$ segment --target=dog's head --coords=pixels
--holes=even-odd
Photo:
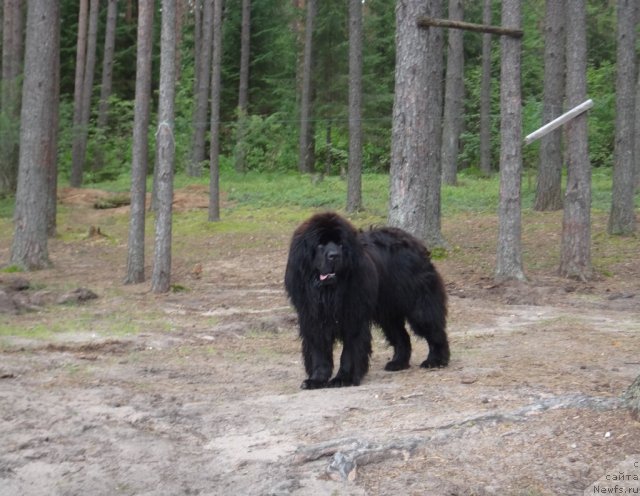
[[[327,286],[336,284],[340,273],[344,266],[343,248],[341,244],[333,241],[319,244],[316,248],[314,260],[314,267],[318,274],[318,283],[322,286]]]
[[[301,285],[310,284],[315,287],[324,288],[332,288],[345,283],[357,262],[358,256],[362,250],[358,237],[358,231],[345,219],[334,213],[328,212],[313,216],[298,227],[294,233],[291,244],[285,276],[285,283],[290,295],[300,292]]]

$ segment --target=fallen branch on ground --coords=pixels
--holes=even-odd
[[[463,428],[485,424],[495,424],[503,422],[519,422],[526,421],[528,417],[551,410],[573,408],[599,410],[614,410],[626,404],[619,398],[592,397],[580,394],[571,394],[542,399],[536,402],[509,412],[495,412],[476,415],[443,425],[414,429],[412,431],[434,431],[434,435],[424,436],[414,436],[383,443],[353,437],[341,438],[298,448],[293,457],[293,463],[298,464],[307,463],[331,456],[331,460],[326,469],[327,475],[334,480],[351,481],[355,480],[358,467],[391,459],[409,459],[433,440],[440,440],[455,433],[461,433]]]

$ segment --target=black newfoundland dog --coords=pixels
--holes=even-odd
[[[430,253],[420,241],[403,230],[387,227],[361,232],[345,219],[334,213],[321,213],[312,217],[297,228],[292,237],[285,276],[286,290],[298,314],[304,364],[308,378],[301,384],[303,389],[359,385],[369,366],[369,358],[372,351],[371,324],[375,322],[380,325],[388,341],[394,348],[393,358],[385,366],[385,370],[394,371],[409,368],[412,342],[405,327],[406,320],[416,334],[425,338],[429,346],[429,353],[421,368],[445,367],[448,363],[450,354],[446,330],[446,294],[442,279],[430,261]],[[336,340],[344,342],[337,375],[330,380],[333,369],[333,347]]]

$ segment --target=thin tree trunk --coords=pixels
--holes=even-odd
[[[108,0],[107,17],[105,32],[104,48],[102,70],[101,89],[97,125],[100,132],[101,139],[100,146],[96,154],[94,165],[95,170],[103,168],[104,162],[104,156],[102,148],[108,122],[109,112],[109,100],[111,96],[112,90],[113,69],[117,15],[117,0]]]
[[[441,232],[441,196],[442,174],[441,149],[442,145],[443,79],[444,29],[430,28],[428,32],[427,77],[426,87],[427,99],[427,137],[426,146],[427,150],[426,163],[426,181],[425,216],[423,229],[424,233],[422,238],[430,249],[439,248],[447,248],[447,244]],[[431,9],[428,15],[438,18],[443,16],[443,0],[434,0],[428,3]]]
[[[443,118],[442,159],[442,177],[444,184],[455,185],[457,181],[458,159],[460,136],[463,118],[464,82],[463,78],[464,68],[463,31],[455,29],[449,29],[448,34],[449,45],[448,43],[444,109]],[[463,0],[449,0],[449,19],[462,21],[464,16]]]
[[[182,42],[185,17],[185,13],[187,9],[187,3],[191,0],[176,0],[176,15],[175,19],[176,25],[176,63],[176,82],[179,82],[181,78],[182,60]]]
[[[428,153],[427,144],[428,140],[427,131],[428,107],[426,87],[427,78],[428,30],[416,28],[415,20],[425,12],[421,0],[398,0],[396,6],[396,41],[395,89],[393,109],[390,178],[389,213],[388,221],[390,225],[402,228],[422,239],[426,236],[424,230],[426,221],[424,203],[427,192],[426,162]]]
[[[193,126],[194,132],[193,136],[192,155],[187,171],[189,176],[198,177],[202,174],[202,163],[205,159],[205,144],[208,125],[207,121],[209,105],[210,77],[203,77],[204,74],[210,75],[211,69],[213,29],[214,0],[204,0],[202,19],[202,45],[199,51],[200,57],[197,71],[202,75],[198,78],[199,84],[196,95],[196,105],[193,118]]]
[[[174,124],[174,114],[176,74],[176,0],[162,0],[161,55],[157,140],[158,158],[157,185],[157,202],[155,228],[154,258],[151,289],[155,293],[164,293],[169,291],[170,287],[171,265],[173,178],[175,151]]]
[[[108,123],[109,101],[112,90],[113,69],[115,42],[115,37],[117,17],[117,0],[108,0],[107,18],[105,35],[103,61],[102,70],[101,93],[100,98],[98,120],[98,127],[104,129]]]
[[[72,186],[79,187],[82,183],[82,179],[88,139],[88,130],[91,107],[91,100],[95,68],[98,23],[99,7],[99,0],[90,0],[90,8],[88,16],[88,29],[86,43],[86,56],[81,87],[81,96],[80,98],[78,120],[74,126],[75,129],[72,150],[72,169],[70,182]]]
[[[634,174],[634,183],[636,192],[640,190],[640,65],[638,65],[637,70],[638,75],[636,84],[635,117],[635,136],[634,161],[635,165]],[[640,7],[638,10],[640,14]]]
[[[482,34],[482,74],[480,104],[480,170],[484,175],[489,176],[492,170],[491,163],[491,53],[492,35],[488,33]],[[492,0],[484,0],[483,9],[483,23],[489,26],[492,22]]]
[[[303,65],[301,96],[300,106],[301,110],[300,119],[299,154],[299,168],[300,172],[307,173],[313,172],[314,156],[314,149],[312,114],[312,74],[313,62],[312,58],[313,50],[313,37],[314,21],[317,7],[316,0],[308,0],[307,3]]]
[[[352,213],[362,209],[362,77],[363,55],[362,51],[363,21],[362,4],[361,0],[349,0],[349,155],[347,200],[346,211]]]
[[[82,163],[78,169],[76,156],[79,152],[77,143],[81,140],[81,136],[82,132],[81,127],[83,111],[82,111],[85,74],[87,57],[87,39],[89,16],[89,0],[79,0],[78,30],[76,48],[76,60],[74,90],[73,140],[72,154],[73,154],[70,184],[75,187],[81,186],[82,178]]]
[[[332,163],[332,143],[333,145],[332,138],[332,122],[329,118],[326,125],[326,136],[325,145],[326,153],[325,162],[324,175],[328,175],[331,173]]]
[[[56,143],[50,140],[56,135],[52,131],[56,118],[59,96],[56,92],[58,88],[55,76],[57,72],[57,59],[59,52],[59,2],[51,0],[32,0],[28,2],[23,91],[21,118],[19,172],[14,219],[15,229],[11,257],[11,263],[29,270],[41,269],[50,265],[47,238],[48,217],[47,210],[50,200],[51,158],[55,156]]]
[[[20,116],[20,76],[22,72],[24,15],[21,0],[4,0],[4,7],[2,25],[2,84],[1,105],[2,117],[0,131],[0,197],[15,193],[17,184],[19,152],[19,126],[15,125]]]
[[[215,0],[214,9],[214,25],[213,48],[212,74],[211,87],[211,117],[210,174],[210,194],[208,216],[208,221],[216,221],[220,220],[220,198],[219,175],[220,131],[220,109],[221,87],[222,33],[222,12],[223,0]]]
[[[60,51],[58,48],[54,57],[52,77],[54,82],[54,97],[51,112],[52,112],[49,130],[50,135],[49,138],[51,144],[48,148],[47,164],[48,174],[48,185],[47,206],[46,210],[47,214],[47,236],[52,237],[56,236],[57,222],[57,188],[58,166],[59,111],[61,66],[60,65]],[[60,48],[60,29],[54,29],[54,36],[50,41],[56,47]],[[59,22],[60,12],[58,7],[58,11],[53,13],[53,19]]]
[[[521,202],[522,142],[521,77],[521,38],[502,36],[501,41],[501,127],[500,174],[499,229],[498,238],[496,280],[501,281],[514,279],[525,280],[522,265],[521,232]],[[519,29],[521,25],[521,0],[502,0],[502,27]]]
[[[151,82],[153,33],[154,0],[139,0],[138,9],[137,50],[135,102],[132,155],[132,166],[130,220],[129,226],[127,270],[125,284],[138,283],[145,281],[145,216],[146,182],[148,166],[148,132],[150,116]]]
[[[245,142],[247,129],[247,121],[249,90],[249,70],[251,31],[251,0],[242,0],[241,42],[240,72],[239,85],[238,114],[237,134],[235,160],[235,167],[238,172],[244,172],[246,169],[246,146]]]
[[[547,0],[545,19],[544,87],[542,121],[544,125],[562,114],[562,106],[564,94],[565,50],[565,0]],[[557,210],[562,208],[562,193],[561,189],[562,169],[562,131],[559,129],[543,137],[540,144],[539,165],[534,210],[543,211]]]
[[[194,81],[193,92],[195,96],[198,91],[200,81],[201,73],[200,63],[201,59],[202,39],[202,20],[203,0],[194,0],[193,8],[194,16]]]
[[[619,235],[629,235],[635,233],[636,225],[634,206],[634,150],[635,128],[634,117],[635,97],[634,86],[636,74],[636,57],[635,53],[637,0],[617,0],[617,43],[616,114],[612,203],[608,225],[608,233]]]
[[[567,185],[565,194],[561,245],[561,256],[559,272],[562,276],[586,280],[592,276],[591,257],[590,249],[591,243],[590,217],[591,201],[591,169],[588,151],[587,113],[583,113],[571,120],[566,126]],[[585,0],[572,0],[567,2],[567,21],[566,56],[567,73],[566,78],[566,86],[567,106],[571,108],[586,100],[587,43],[586,38],[586,9]]]

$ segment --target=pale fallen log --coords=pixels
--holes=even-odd
[[[534,141],[548,134],[580,114],[588,110],[593,107],[593,101],[589,99],[551,121],[537,130],[525,137],[524,141],[526,145],[530,144]]]

